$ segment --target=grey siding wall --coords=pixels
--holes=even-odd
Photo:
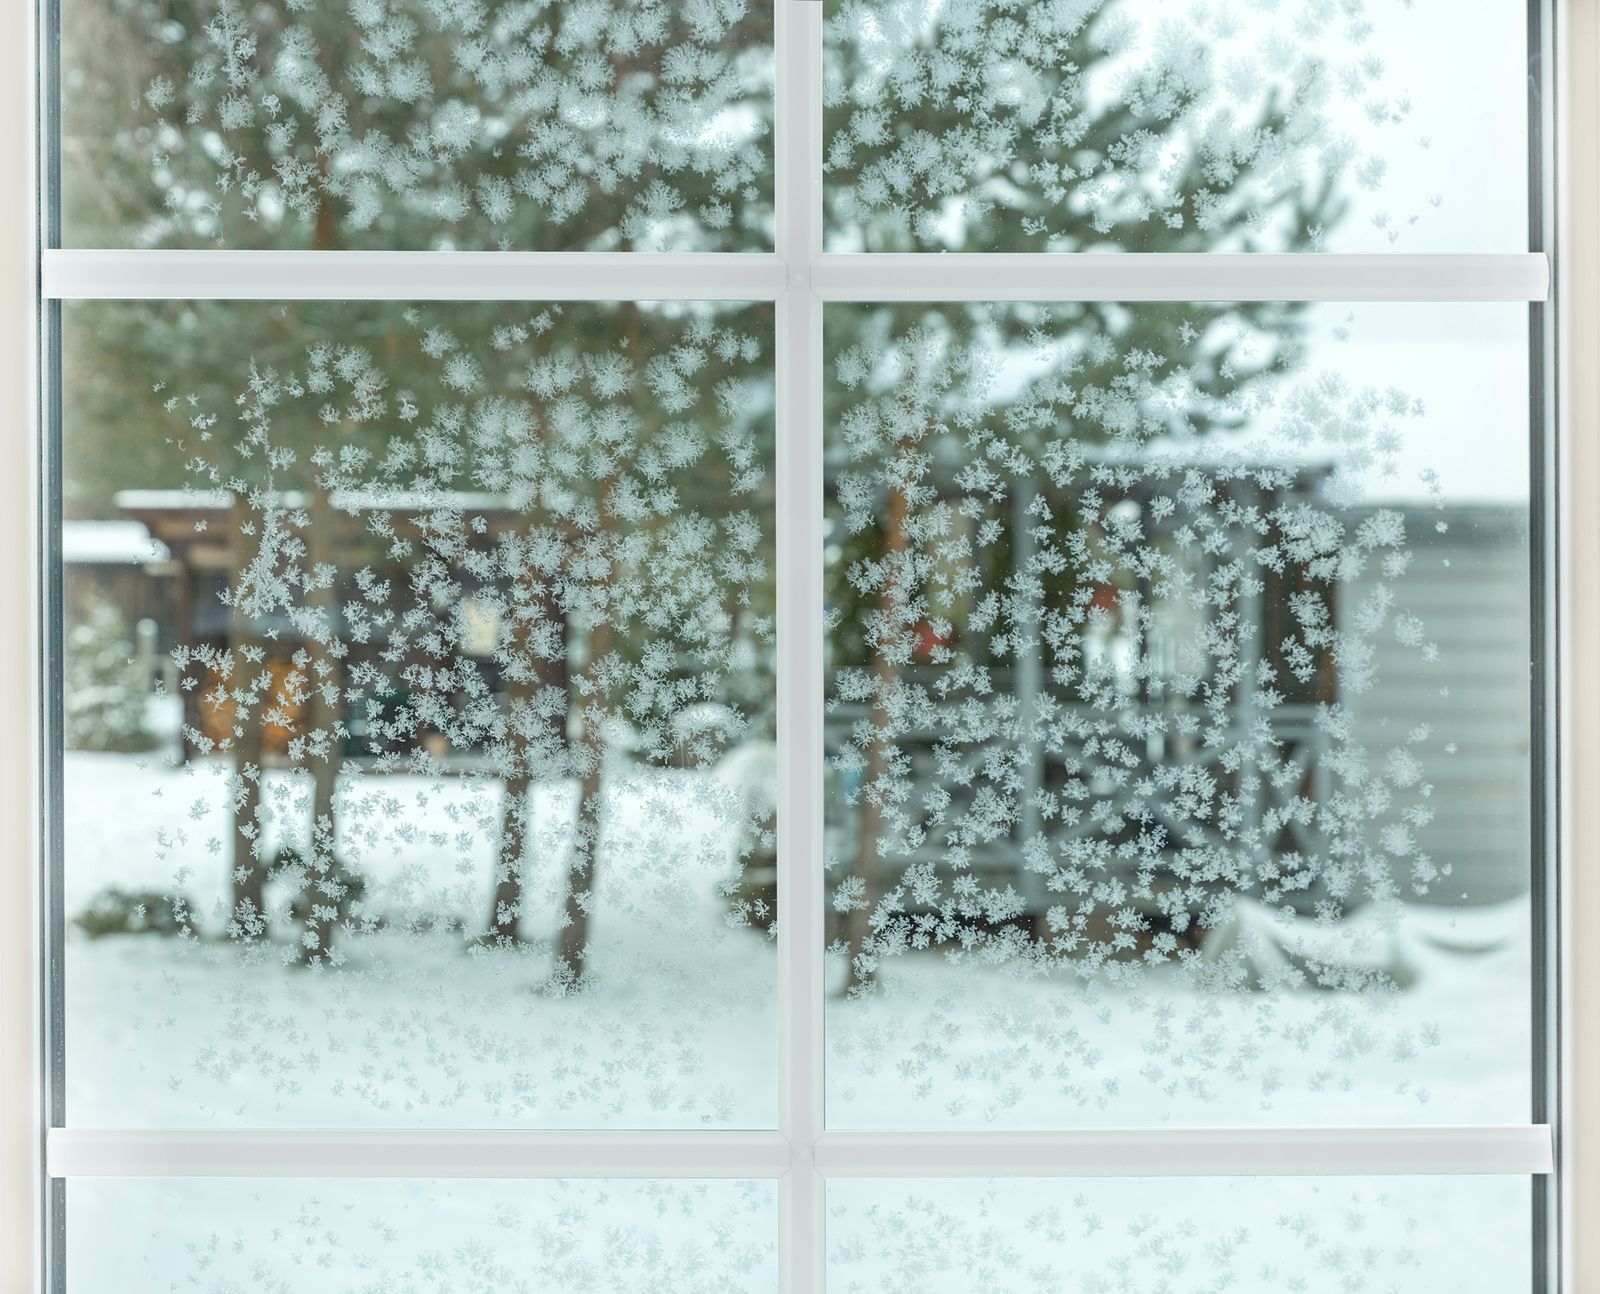
[[[1423,848],[1452,871],[1428,898],[1451,903],[1484,903],[1504,900],[1527,891],[1530,862],[1530,741],[1529,558],[1524,510],[1486,507],[1409,512],[1407,532],[1414,564],[1393,583],[1397,607],[1420,617],[1440,656],[1430,665],[1386,635],[1378,663],[1378,684],[1364,695],[1344,698],[1357,715],[1359,732],[1374,751],[1401,742],[1415,725],[1430,724],[1434,735],[1418,751],[1431,784],[1434,819],[1418,836]],[[1381,574],[1372,571],[1362,584],[1352,585],[1338,615],[1343,619]],[[1435,520],[1447,523],[1444,534],[1435,530]]]

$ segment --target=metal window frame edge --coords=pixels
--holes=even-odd
[[[1558,770],[1561,813],[1556,885],[1555,1051],[1556,1217],[1554,1288],[1574,1294],[1600,1290],[1600,1231],[1591,1222],[1600,1209],[1600,940],[1600,753],[1600,0],[1556,0],[1554,7],[1555,138],[1551,155],[1554,164],[1555,382],[1558,565],[1555,654],[1558,678]]]
[[[1151,1128],[953,1132],[821,1130],[810,1145],[780,1131],[336,1130],[49,1130],[46,1171],[54,1178],[279,1177],[314,1179],[362,1177],[603,1178],[607,1177],[797,1179],[809,1173],[822,1178],[1358,1176],[1452,1174],[1538,1176],[1551,1173],[1554,1161],[1551,1128],[1540,1125]]]
[[[43,1191],[45,1099],[42,1046],[42,979],[39,947],[41,876],[38,831],[37,728],[39,684],[36,667],[38,538],[37,469],[39,293],[38,286],[39,205],[25,195],[39,195],[37,14],[34,3],[0,5],[0,48],[8,73],[0,78],[0,182],[15,198],[0,210],[0,549],[0,733],[0,936],[0,1290],[38,1290],[45,1280]]]

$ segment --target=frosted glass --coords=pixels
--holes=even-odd
[[[824,85],[826,242],[830,251],[1511,252],[1528,248],[1527,5],[1510,0],[1478,4],[1468,24],[1449,0],[1289,0],[1270,4],[1220,5],[1197,0],[827,0]]]
[[[828,1269],[830,1294],[960,1294],[977,1289],[999,1294],[1106,1294],[1172,1288],[1214,1294],[1287,1290],[1302,1294],[1384,1294],[1404,1290],[1445,1290],[1489,1294],[1526,1285],[1533,1251],[1529,1181],[1513,1177],[1267,1178],[1190,1178],[894,1182],[834,1181],[828,1186]]]
[[[829,307],[827,852],[830,902],[829,1121],[875,1127],[1524,1121],[1530,1106],[1530,667],[1526,309],[1519,306]]]
[[[166,304],[81,304],[66,308],[63,363],[66,1022],[67,1117],[87,1126],[770,1126],[775,1118],[775,763],[771,313],[769,308]]]
[[[592,0],[498,4],[483,0],[223,1],[64,0],[61,19],[62,236],[65,245],[340,249],[754,251],[772,247],[772,6],[744,0]]]
[[[162,1294],[175,1289],[307,1294],[461,1290],[539,1291],[543,1294],[628,1294],[644,1288],[682,1294],[760,1294],[777,1290],[775,1186],[769,1182],[675,1181],[129,1180],[82,1179],[67,1184],[66,1290],[71,1294]]]

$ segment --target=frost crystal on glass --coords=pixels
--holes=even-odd
[[[341,5],[292,0],[189,0],[171,7],[140,0],[71,0],[78,12],[67,28],[64,133],[68,140],[65,218],[69,240],[134,244],[546,250],[757,250],[771,246],[772,24],[770,6],[743,0],[536,0],[508,5],[472,0],[355,0]]]
[[[117,672],[118,625],[101,611],[73,632],[74,669],[103,671],[153,720],[137,731],[120,708],[97,702],[92,737],[67,755],[69,905],[74,915],[74,1107],[107,1122],[488,1122],[689,1126],[770,1123],[775,849],[770,310],[668,306],[332,308],[308,323],[293,309],[227,306],[236,342],[211,354],[186,308],[86,307],[108,336],[195,340],[203,353],[149,391],[150,430],[115,467],[111,504],[167,552],[149,587],[164,596],[165,659]],[[66,454],[75,489],[102,490],[96,419],[69,419]],[[103,1052],[117,1028],[131,1055]],[[68,593],[90,598],[87,568]]]
[[[75,1184],[68,1202],[68,1290],[74,1293],[113,1288],[132,1294],[165,1294],[175,1286],[220,1293],[247,1289],[282,1294],[329,1291],[550,1290],[573,1294],[629,1294],[647,1288],[686,1294],[776,1294],[775,1184],[747,1181],[293,1180],[86,1180]]]
[[[1488,1294],[1526,1279],[1528,1247],[1528,1180],[1511,1177],[1273,1178],[1184,1177],[966,1181],[833,1181],[828,1188],[829,1289],[844,1294],[965,1294],[976,1289],[1002,1294],[1128,1294],[1149,1289],[1182,1288],[1208,1292],[1281,1289],[1303,1294],[1387,1294],[1416,1287]]]
[[[1520,1025],[1477,1026],[1488,1001],[1519,1004],[1526,982],[1526,473],[1513,444],[1494,506],[1453,503],[1427,455],[1441,442],[1415,393],[1341,376],[1325,317],[1315,363],[1296,343],[1307,325],[1285,307],[830,307],[827,799],[831,944],[830,1109],[841,1122],[1032,1123],[1259,1120],[1444,1117],[1435,1108],[1514,1109]],[[1453,1076],[1464,1062],[1488,1066],[1476,1091],[1460,1092]]]
[[[1496,65],[1478,84],[1519,80],[1519,7],[1488,5],[1482,31],[1459,42],[1446,32],[1450,11],[1409,0],[1291,0],[1272,4],[1150,3],[1120,0],[829,0],[825,37],[823,158],[828,247],[837,251],[1177,251],[1402,250],[1421,233],[1462,251],[1461,239],[1484,239],[1484,249],[1523,245],[1516,212],[1485,194],[1468,227],[1430,231],[1447,177],[1454,203],[1472,194],[1482,147],[1520,167],[1519,142],[1487,130],[1460,67]],[[1520,107],[1497,98],[1500,120],[1516,120]]]

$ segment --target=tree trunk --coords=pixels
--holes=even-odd
[[[306,605],[326,613],[325,638],[307,643],[306,686],[309,691],[300,727],[307,745],[305,756],[312,778],[312,802],[308,841],[306,887],[299,904],[302,925],[301,960],[308,962],[328,953],[334,922],[321,922],[314,913],[318,905],[342,911],[347,904],[346,879],[336,853],[337,836],[335,798],[343,758],[341,708],[343,671],[339,650],[339,601],[337,584],[308,590]],[[309,524],[306,529],[306,573],[309,578],[319,566],[337,566],[336,514],[327,489],[312,485],[308,505]],[[313,943],[303,936],[315,936]]]
[[[260,835],[257,817],[261,799],[262,728],[258,718],[252,715],[243,720],[243,733],[233,738],[233,770],[242,787],[242,795],[234,804],[232,887],[232,924],[229,932],[232,937],[248,940],[262,939],[266,934],[263,890],[267,861],[259,857]],[[235,648],[237,662],[243,661]]]
[[[496,885],[488,930],[489,940],[496,945],[511,945],[519,940],[518,925],[522,910],[522,886],[528,819],[531,815],[530,800],[532,781],[526,774],[518,773],[506,778]]]
[[[557,951],[556,973],[566,984],[577,985],[584,979],[590,929],[590,919],[603,815],[603,787],[604,741],[597,725],[591,725],[587,714],[582,739],[583,765],[581,771],[578,813]],[[590,669],[612,651],[611,624],[603,622],[590,629],[587,650],[587,662]]]
[[[512,764],[504,780],[504,795],[497,863],[497,879],[488,926],[488,937],[493,944],[504,946],[518,942],[518,926],[522,911],[523,880],[532,811],[531,796],[533,782],[528,745],[513,734]],[[536,679],[507,682],[507,704],[514,717],[520,704],[528,703],[537,684]]]
[[[888,772],[887,749],[894,739],[889,730],[888,701],[898,683],[901,669],[887,658],[899,615],[900,592],[895,561],[906,549],[907,500],[905,490],[891,484],[888,492],[883,554],[886,567],[886,583],[880,599],[880,608],[888,623],[880,640],[870,645],[873,652],[875,708],[884,714],[883,722],[877,724],[866,754],[866,765],[859,793],[856,818],[854,875],[863,881],[863,890],[845,917],[845,938],[849,959],[846,994],[857,994],[875,982],[876,958],[870,948],[872,914],[877,902],[880,885],[878,846],[884,818],[878,785]]]
[[[335,798],[342,761],[342,671],[339,650],[339,591],[337,581],[329,587],[307,587],[305,598],[307,608],[324,612],[323,637],[303,642],[306,702],[297,728],[305,744],[303,757],[311,777],[311,809],[304,864],[303,890],[294,900],[290,911],[300,926],[297,952],[301,964],[310,964],[327,955],[336,920],[318,916],[318,907],[343,911],[348,904],[347,881],[337,860]],[[336,516],[328,489],[314,482],[308,482],[307,523],[305,530],[305,575],[310,582],[319,566],[337,566]],[[328,251],[334,243],[333,211],[325,192],[320,199],[313,227],[312,248]],[[327,158],[318,154],[318,173],[326,182]]]
[[[589,913],[601,823],[601,767],[604,753],[592,746],[590,752],[592,767],[585,770],[580,782],[580,799],[573,853],[567,876],[567,891],[564,899],[562,923],[558,943],[556,972],[564,982],[574,985],[582,982],[589,935]]]
[[[557,977],[570,986],[579,986],[585,978],[592,902],[602,825],[604,741],[598,725],[589,723],[590,712],[586,711],[581,735],[583,762],[580,772],[579,803],[554,969]],[[613,631],[609,620],[603,618],[589,628],[585,651],[585,667],[591,671],[613,650]],[[610,473],[600,481],[597,490],[599,533],[603,535],[611,529],[605,503],[617,481]],[[628,332],[630,354],[641,354],[639,314],[634,310]],[[591,703],[592,712],[604,712],[604,692]]]
[[[508,676],[505,685],[510,763],[506,771],[495,886],[486,937],[495,945],[508,945],[519,941],[518,925],[524,910],[524,884],[528,849],[534,835],[532,794],[537,782],[537,764],[544,750],[558,749],[565,744],[565,705],[551,724],[554,731],[539,733],[532,712],[540,688],[557,687],[570,694],[570,682],[564,653],[552,661],[538,658],[531,647],[532,629],[528,630],[522,646],[513,650],[513,658],[527,667],[519,676]],[[565,616],[547,592],[540,601],[542,619],[561,626],[560,641],[566,648]]]
[[[247,659],[245,650],[261,645],[248,614],[236,605],[231,609],[228,645],[233,664],[229,690],[234,693],[231,742],[234,775],[241,790],[233,806],[231,889],[232,911],[229,936],[249,941],[266,936],[263,894],[267,860],[260,857],[259,812],[264,741],[263,724],[251,680],[261,664]],[[235,595],[251,557],[249,537],[243,531],[250,514],[247,502],[236,496],[232,509],[232,590]]]

